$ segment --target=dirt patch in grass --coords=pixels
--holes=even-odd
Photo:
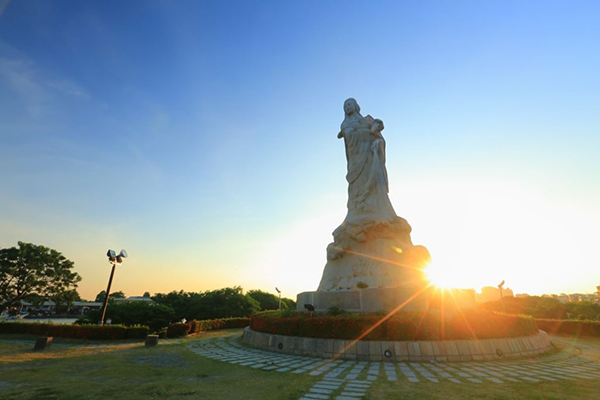
[[[134,344],[118,346],[96,347],[51,347],[43,351],[34,352],[32,347],[7,344],[3,342],[0,345],[0,365],[3,363],[16,363],[29,362],[37,360],[52,359],[59,359],[104,353],[109,353],[135,347]]]

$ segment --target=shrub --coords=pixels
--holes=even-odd
[[[167,328],[167,332],[166,335],[168,338],[172,338],[185,336],[189,333],[190,329],[190,325],[186,323],[178,323],[171,325]]]
[[[135,326],[133,327],[128,327],[127,330],[127,339],[145,339],[146,337],[149,333],[149,328],[144,326]]]
[[[121,324],[131,326],[140,325],[149,326],[152,331],[157,331],[167,326],[174,321],[175,313],[171,307],[165,305],[149,302],[138,302],[125,301],[109,303],[106,314],[106,319],[110,318],[113,324]],[[92,310],[84,316],[80,318],[79,323],[96,324],[101,318],[101,310]]]
[[[338,307],[334,306],[329,308],[327,314],[335,316],[340,315],[347,313],[347,311]]]
[[[551,334],[564,334],[573,335],[579,337],[579,336],[600,337],[600,322],[595,321],[569,320],[538,319],[537,319],[536,320],[537,326],[541,329]]]
[[[305,313],[297,313],[293,316],[286,316],[276,312],[255,314],[251,320],[251,328],[256,331],[268,333],[295,336],[321,338],[332,338],[350,340],[361,338],[365,340],[453,340],[478,338],[483,339],[532,335],[537,332],[537,327],[532,317],[506,315],[482,311],[471,311],[445,316],[442,323],[441,313],[421,313],[401,312],[383,321],[384,316],[377,314],[356,314],[328,315],[318,314],[311,318]]]
[[[149,328],[145,326],[126,327],[115,325],[106,326],[90,325],[47,324],[45,323],[25,323],[10,322],[6,323],[0,323],[0,333],[11,334],[26,334],[40,336],[46,336],[75,339],[102,340],[111,340],[136,339],[145,338],[149,332]]]
[[[210,330],[221,329],[242,328],[250,325],[250,318],[227,318],[225,319],[217,319],[196,321],[192,321],[188,323],[180,323],[174,324],[168,327],[166,335],[168,337],[179,337],[204,331]]]

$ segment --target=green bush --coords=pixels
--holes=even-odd
[[[536,322],[539,328],[551,334],[565,334],[580,337],[582,336],[587,337],[600,337],[600,322],[595,321],[575,320],[564,320],[542,319],[536,319]]]
[[[258,302],[260,306],[260,310],[264,311],[271,310],[279,310],[279,299],[278,295],[277,295],[259,290],[250,290],[246,294]],[[296,303],[292,300],[288,298],[281,298],[281,306],[282,310],[291,309],[296,309]]]
[[[127,327],[127,339],[145,339],[149,332],[149,328],[144,326],[134,326],[132,327]]]
[[[327,314],[330,315],[335,316],[345,314],[347,313],[347,311],[338,307],[334,306],[329,308]]]
[[[106,319],[111,319],[113,324],[130,326],[141,325],[147,326],[153,331],[157,331],[168,326],[171,323],[175,321],[175,312],[171,307],[157,303],[132,301],[122,301],[118,302],[110,302],[107,308]],[[84,316],[79,319],[78,323],[89,324],[96,324],[101,318],[101,310],[91,310]]]
[[[167,329],[166,337],[171,338],[186,336],[190,331],[190,324],[184,323],[177,323],[172,325],[170,325]]]
[[[49,324],[43,323],[27,323],[9,322],[7,323],[0,323],[0,333],[9,334],[25,334],[39,336],[47,336],[74,339],[101,340],[143,339],[149,334],[149,328],[144,326],[127,327],[115,325],[106,326],[90,325]]]
[[[224,288],[200,293],[192,292],[173,292],[166,294],[157,294],[152,298],[156,303],[168,306],[174,310],[175,315],[171,322],[180,321],[184,319],[188,321],[238,317],[248,317],[255,312],[260,311],[260,304],[248,294],[244,294],[242,287],[234,287],[232,288]]]
[[[250,318],[226,318],[224,319],[218,319],[195,321],[195,320],[188,323],[179,323],[171,325],[167,328],[166,337],[179,337],[204,331],[220,329],[243,328],[250,325]]]
[[[442,323],[441,313],[420,313],[400,312],[385,321],[383,315],[373,313],[369,314],[354,314],[330,315],[320,314],[310,317],[305,313],[297,313],[293,316],[285,316],[277,312],[272,312],[255,314],[251,319],[251,327],[254,331],[276,334],[305,337],[342,339],[349,340],[360,338],[364,340],[435,340],[483,339],[525,336],[535,334],[538,329],[533,319],[526,316],[517,316],[474,310],[445,316]]]

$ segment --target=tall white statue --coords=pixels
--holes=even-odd
[[[397,216],[388,196],[389,185],[386,167],[386,144],[381,132],[384,128],[383,122],[368,115],[364,118],[360,112],[360,108],[355,99],[349,98],[344,103],[345,116],[338,137],[344,139],[347,163],[348,200],[347,204],[348,212],[344,221],[333,233],[334,241],[327,248],[327,262],[318,291],[347,290],[366,288],[384,288],[411,285],[420,285],[423,281],[423,269],[430,257],[426,247],[413,245],[410,236],[411,228],[405,219]]]
[[[388,194],[389,190],[387,172],[385,166],[385,141],[381,133],[384,127],[382,120],[374,119],[369,115],[365,118],[360,113],[360,108],[355,99],[349,98],[344,103],[345,117],[337,138],[344,138],[348,172],[346,178],[349,184],[348,193],[348,214],[344,222],[353,223],[360,223],[377,219],[385,221],[391,221],[397,216],[389,199]]]

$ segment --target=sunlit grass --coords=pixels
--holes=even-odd
[[[73,348],[55,347],[39,353],[33,353],[30,346],[17,345],[0,339],[0,399],[35,399],[46,398],[69,399],[119,399],[174,398],[184,397],[195,399],[257,399],[264,400],[299,399],[318,379],[306,374],[300,376],[268,372],[208,359],[192,353],[183,344],[161,345],[155,348],[135,347],[95,348]],[[216,332],[187,339],[187,341],[203,340],[222,335],[241,335],[241,330]]]

